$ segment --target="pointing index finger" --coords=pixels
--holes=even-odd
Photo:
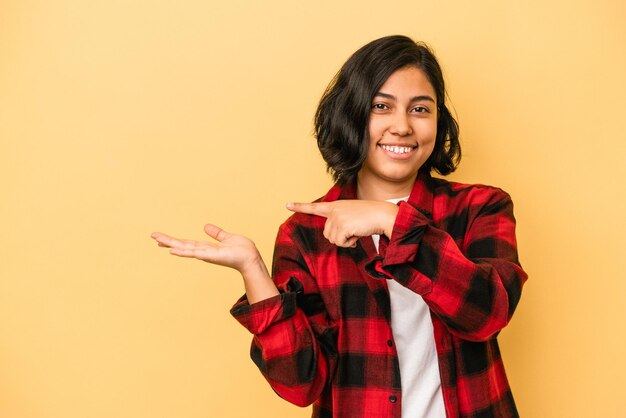
[[[326,217],[330,214],[330,208],[326,202],[318,202],[316,203],[287,203],[286,208],[294,212],[309,214]]]

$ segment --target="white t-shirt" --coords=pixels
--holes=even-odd
[[[402,418],[445,418],[446,416],[441,386],[441,382],[434,338],[434,332],[429,309],[421,296],[398,283],[394,280],[387,280],[391,304],[391,327],[399,359],[402,393]],[[372,235],[373,240],[378,252],[380,235]],[[409,197],[388,200],[395,204],[401,201],[406,201]]]

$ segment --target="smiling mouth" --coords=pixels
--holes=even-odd
[[[404,146],[386,145],[382,144],[378,144],[378,146],[382,148],[384,150],[392,153],[401,155],[402,154],[406,154],[411,152],[412,151],[417,148],[417,146],[413,147]]]

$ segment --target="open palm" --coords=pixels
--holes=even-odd
[[[155,232],[150,236],[157,241],[159,246],[170,248],[170,253],[174,255],[183,257],[194,258],[214,264],[230,267],[238,270],[242,272],[246,269],[248,265],[258,260],[258,251],[253,241],[241,235],[231,234],[212,224],[206,224],[204,230],[210,237],[214,238],[217,242],[198,241],[186,239],[179,239],[159,232]]]

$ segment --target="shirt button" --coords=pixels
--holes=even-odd
[[[397,401],[397,397],[394,395],[393,395],[389,397],[389,401],[392,403],[395,403]]]
[[[391,346],[392,348],[393,344],[392,340],[387,340],[387,344],[390,348]]]

